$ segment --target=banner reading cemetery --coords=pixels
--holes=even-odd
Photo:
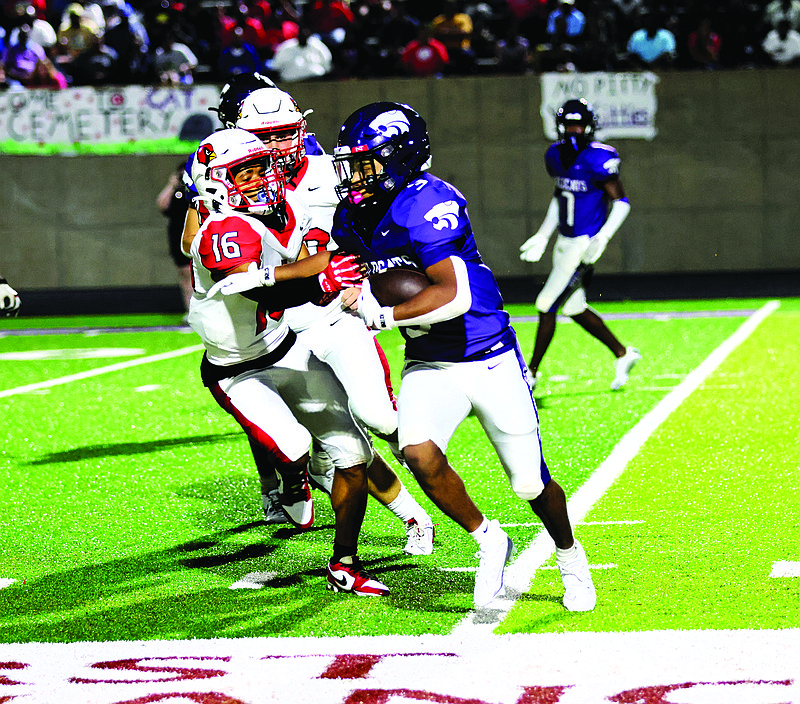
[[[41,144],[68,143],[76,144],[95,143],[113,143],[181,137],[181,133],[191,133],[190,140],[203,139],[194,135],[207,129],[207,135],[220,125],[215,113],[209,111],[209,107],[217,105],[219,94],[218,86],[200,86],[173,88],[131,85],[133,86],[98,88],[89,87],[71,88],[59,91],[42,90],[6,91],[0,95],[0,141],[11,140],[18,143]]]
[[[605,140],[617,138],[636,138],[653,139],[657,132],[655,125],[657,106],[655,88],[659,78],[651,72],[633,73],[571,73],[547,73],[542,75],[542,98],[540,111],[546,136],[552,140],[557,138],[554,118],[559,107],[570,98],[585,98],[592,106],[598,119],[598,139]]]

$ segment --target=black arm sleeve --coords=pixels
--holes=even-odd
[[[275,283],[273,286],[257,288],[241,294],[263,305],[270,311],[282,310],[311,302],[317,304],[324,299],[325,295],[322,290],[317,276],[307,278],[295,279]]]

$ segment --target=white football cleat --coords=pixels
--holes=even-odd
[[[278,472],[279,483],[278,496],[279,502],[289,522],[298,527],[304,529],[308,528],[314,523],[314,510],[307,472],[305,468],[299,476],[285,478]]]
[[[513,551],[513,543],[506,533],[500,528],[499,522],[495,519],[489,522],[486,539],[482,543],[478,552],[479,564],[475,577],[474,596],[474,603],[476,608],[487,607],[503,590],[504,568]]]
[[[431,520],[425,513],[418,522],[415,518],[410,519],[405,526],[407,537],[407,542],[403,550],[406,554],[413,555],[432,555],[435,530]]]
[[[615,367],[615,377],[611,385],[611,390],[618,390],[626,384],[631,370],[642,358],[642,356],[638,349],[632,347],[628,347],[624,356],[616,360]]]
[[[277,489],[273,489],[266,495],[262,494],[262,502],[265,518],[265,522],[269,524],[284,524],[289,522],[280,503]]]
[[[590,572],[587,558],[584,549],[576,539],[574,546],[576,549],[570,558],[560,559],[557,552],[556,562],[566,591],[562,602],[567,610],[577,612],[594,610],[596,603],[596,594]]]

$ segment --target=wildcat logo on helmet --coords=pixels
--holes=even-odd
[[[198,148],[197,155],[197,161],[202,165],[206,166],[217,156],[213,148],[210,144],[203,144]]]
[[[410,131],[410,123],[407,116],[401,110],[391,110],[377,116],[369,125],[370,128],[386,138],[390,138]]]

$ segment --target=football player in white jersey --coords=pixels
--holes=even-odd
[[[375,336],[361,321],[343,311],[339,301],[335,299],[325,307],[307,304],[285,311],[289,326],[318,357],[330,365],[346,390],[355,416],[373,433],[387,442],[396,458],[404,464],[397,442],[398,421],[395,399],[390,385],[388,364]],[[274,88],[262,88],[252,92],[241,102],[236,126],[257,135],[270,149],[285,173],[287,192],[295,195],[310,209],[313,225],[304,239],[310,253],[337,249],[330,237],[333,215],[339,200],[334,189],[338,182],[330,156],[306,154],[306,119],[289,93]],[[430,517],[409,492],[394,471],[376,452],[368,471],[370,494],[391,511],[403,522],[407,536],[404,552],[415,555],[428,555],[433,551],[434,528]],[[311,461],[311,478],[323,485],[332,472],[331,460],[321,448],[315,448]],[[275,473],[261,471],[263,493],[270,492]]]
[[[372,460],[372,449],[366,436],[351,415],[346,394],[330,368],[300,342],[283,317],[283,309],[303,302],[328,300],[346,285],[361,279],[358,260],[325,252],[309,257],[303,241],[312,223],[307,209],[290,193],[285,195],[282,174],[270,164],[270,150],[256,137],[241,129],[218,131],[202,142],[195,154],[192,177],[209,215],[189,244],[194,286],[188,322],[206,347],[201,366],[201,378],[218,403],[238,421],[252,442],[268,454],[279,479],[279,500],[291,523],[303,529],[313,524],[314,514],[308,479],[309,449],[313,438],[328,453],[335,467],[330,495],[335,515],[334,553],[328,564],[328,588],[365,595],[385,595],[389,590],[365,571],[357,557],[357,542],[367,502],[367,466]]]

